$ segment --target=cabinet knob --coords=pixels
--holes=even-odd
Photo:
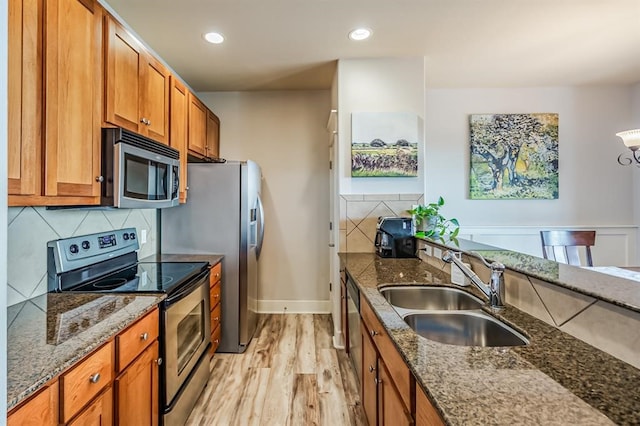
[[[375,379],[374,377],[374,382],[378,385],[380,385],[382,382],[382,380],[376,377]]]
[[[161,357],[159,358],[154,361],[158,366],[162,365],[163,361],[163,360]]]
[[[100,380],[100,376],[101,377],[99,373],[97,373],[89,377],[90,382],[95,384],[96,383]]]
[[[98,176],[94,179],[98,182],[102,183],[104,181],[104,177],[102,176]]]
[[[149,120],[147,120],[146,125],[149,126],[151,125],[151,121]]]
[[[369,372],[371,372],[371,373],[375,371],[375,369],[371,364],[369,367]]]
[[[214,317],[213,320],[217,322],[219,321],[219,317]]]
[[[220,277],[220,273],[216,273],[214,277],[215,279],[219,279]]]
[[[219,339],[215,339],[213,342],[216,344],[220,343],[219,342]]]
[[[379,333],[374,330],[371,330],[370,333],[371,336],[373,337],[379,334]]]
[[[148,333],[146,332],[142,334],[141,333],[140,338],[141,340],[146,341],[148,338]]]

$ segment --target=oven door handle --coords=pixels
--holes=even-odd
[[[174,304],[190,294],[194,289],[198,287],[204,282],[208,281],[210,273],[209,269],[208,268],[191,281],[185,285],[181,286],[179,290],[174,293],[170,294],[165,301],[165,306],[169,306]]]

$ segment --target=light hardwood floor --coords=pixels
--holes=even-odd
[[[187,421],[187,425],[258,425],[262,426],[281,425],[366,425],[365,417],[361,407],[355,374],[344,351],[335,349],[332,344],[332,327],[330,315],[269,314],[261,316],[255,336],[244,354],[216,354],[211,362],[211,373],[208,384]]]

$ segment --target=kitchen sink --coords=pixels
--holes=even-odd
[[[487,347],[506,346],[523,346],[529,343],[525,337],[516,331],[492,317],[479,312],[426,312],[406,315],[404,320],[416,333],[428,339],[447,344],[465,346],[483,346]]]
[[[398,286],[383,288],[380,292],[392,306],[413,310],[470,310],[479,309],[484,304],[482,300],[468,293],[454,288],[434,286]]]

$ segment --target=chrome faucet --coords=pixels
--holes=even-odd
[[[450,251],[445,251],[442,256],[442,260],[446,262],[455,264],[471,281],[477,287],[482,291],[487,298],[492,309],[500,309],[504,307],[503,302],[505,298],[505,290],[503,274],[505,267],[502,263],[496,262],[489,263],[478,253],[472,251],[467,253],[477,258],[482,261],[484,265],[490,269],[491,275],[489,284],[486,284],[453,253]]]

